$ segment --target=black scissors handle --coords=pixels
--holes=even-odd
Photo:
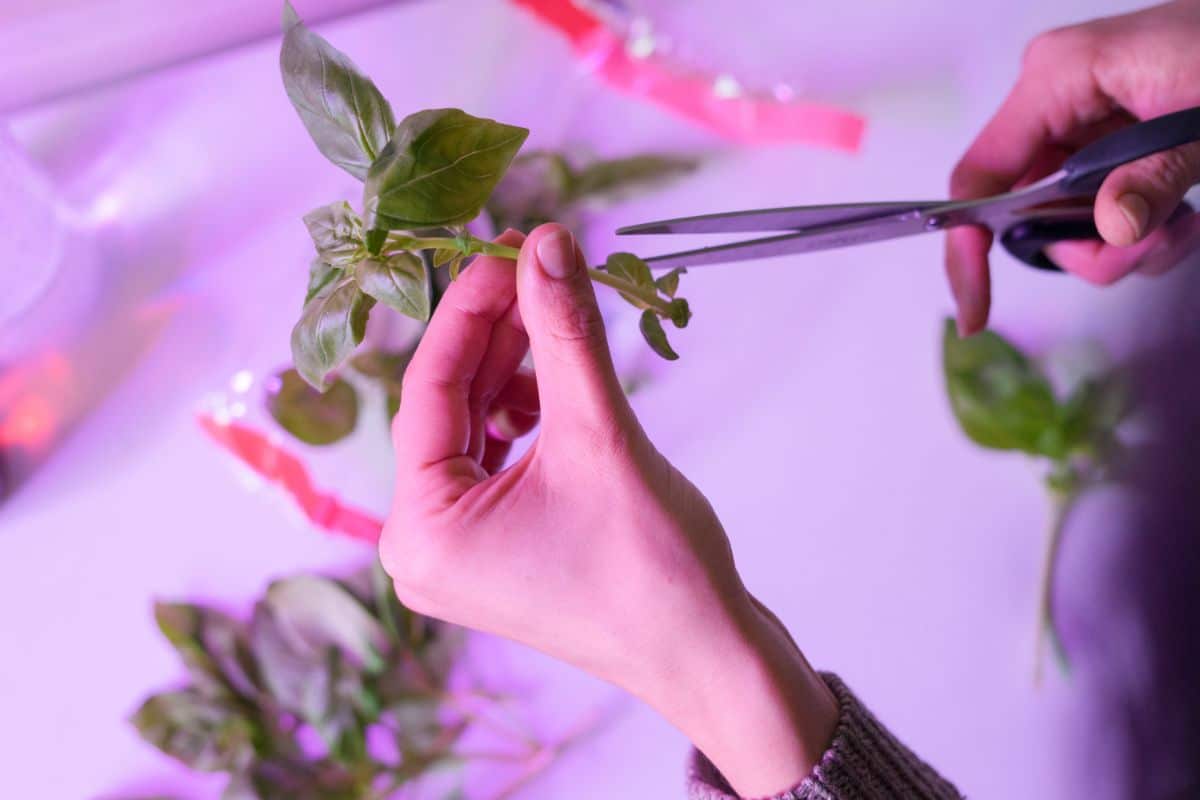
[[[1158,152],[1200,140],[1200,106],[1176,112],[1125,127],[1085,147],[1070,157],[1062,166],[1066,174],[1059,185],[1065,190],[1079,195],[1091,194],[1098,190],[1106,177],[1118,167]]]
[[[1093,195],[1112,171],[1123,165],[1162,151],[1200,140],[1200,106],[1176,112],[1128,126],[1088,145],[1070,157],[1063,165],[1063,176],[1055,187],[1061,195],[1082,197]],[[1018,223],[1001,233],[1001,243],[1010,254],[1027,265],[1047,271],[1062,271],[1044,254],[1045,247],[1058,241],[1100,239],[1092,214],[1076,213],[1032,218]],[[1191,207],[1184,204],[1179,210],[1191,213]]]

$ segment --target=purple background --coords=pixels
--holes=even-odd
[[[745,582],[787,623],[816,666],[837,670],[904,740],[974,797],[1133,797],[1140,751],[1130,742],[1139,693],[1154,677],[1139,607],[1121,593],[1131,502],[1120,489],[1089,494],[1066,539],[1059,596],[1068,642],[1081,654],[1070,680],[1051,670],[1039,690],[1031,685],[1033,622],[1046,506],[1038,466],[1025,458],[981,452],[963,439],[947,411],[938,364],[938,325],[950,306],[940,267],[941,238],[929,236],[864,248],[691,273],[685,281],[696,319],[673,340],[684,358],[669,366],[651,365],[635,340],[632,318],[615,307],[611,337],[628,370],[653,369],[653,379],[633,400],[653,439],[708,495],[728,528]],[[0,338],[6,360],[53,346],[68,354],[76,424],[0,511],[0,694],[6,797],[73,798],[157,790],[214,797],[221,782],[192,777],[140,741],[124,720],[145,693],[179,678],[180,667],[149,617],[153,597],[201,597],[241,611],[273,575],[358,564],[364,549],[311,531],[276,493],[255,484],[199,432],[193,413],[243,369],[260,376],[284,362],[309,256],[299,215],[336,197],[354,197],[354,182],[319,158],[287,103],[277,75],[276,39],[12,116],[13,133],[62,193],[76,227],[42,321],[15,322]],[[378,9],[319,29],[372,75],[399,112],[448,104],[533,128],[532,146],[582,145],[607,156],[668,147],[713,154],[694,179],[596,216],[587,243],[594,258],[613,249],[612,228],[646,218],[754,206],[943,196],[949,168],[1015,77],[1023,44],[1038,30],[1133,6],[1097,0],[798,4],[794,2],[687,0],[633,3],[673,39],[680,58],[758,86],[786,82],[803,94],[847,104],[870,117],[866,145],[856,158],[806,148],[733,149],[652,108],[599,87],[576,67],[563,42],[505,3],[463,0]],[[1028,270],[997,254],[994,325],[1035,350],[1091,339],[1121,355],[1171,326],[1146,327],[1134,313],[1186,288],[1183,274],[1101,290]],[[522,795],[529,798],[680,797],[685,740],[647,710],[631,703],[618,721]],[[352,445],[317,458],[317,476],[369,508],[385,509],[391,472],[381,426],[368,414]],[[489,667],[539,677],[547,731],[570,721],[575,707],[609,702],[614,691],[516,647],[491,643]],[[68,26],[58,33],[68,41],[93,35]],[[1183,775],[1155,778],[1178,789]]]

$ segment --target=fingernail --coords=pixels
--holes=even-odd
[[[577,268],[574,239],[570,232],[564,230],[560,230],[542,238],[537,244],[536,252],[540,266],[547,275],[553,278],[562,279],[571,275]]]
[[[1126,219],[1132,231],[1134,240],[1138,240],[1142,237],[1149,222],[1150,209],[1146,201],[1141,195],[1132,192],[1121,195],[1117,200],[1117,205]]]

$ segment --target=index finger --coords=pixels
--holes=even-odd
[[[951,198],[972,199],[1008,191],[1042,165],[1056,145],[1112,114],[1111,104],[1103,96],[1091,75],[1084,41],[1075,33],[1067,31],[1040,37],[1029,48],[1020,78],[999,109],[978,135],[951,174]],[[959,335],[969,335],[985,328],[990,308],[990,266],[987,257],[994,237],[984,228],[965,227],[949,230],[946,245],[946,271],[958,309]]]

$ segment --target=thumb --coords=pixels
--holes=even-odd
[[[1116,169],[1105,180],[1097,195],[1095,210],[1096,226],[1104,240],[1113,245],[1126,246],[1136,243],[1167,221],[1191,186],[1200,181],[1200,143],[1193,143],[1149,156]]]
[[[530,233],[523,244],[517,266],[517,295],[521,318],[528,336],[535,367],[544,429],[574,418],[598,424],[610,423],[628,407],[613,366],[601,316],[583,256],[570,232],[558,224],[544,224]]]

